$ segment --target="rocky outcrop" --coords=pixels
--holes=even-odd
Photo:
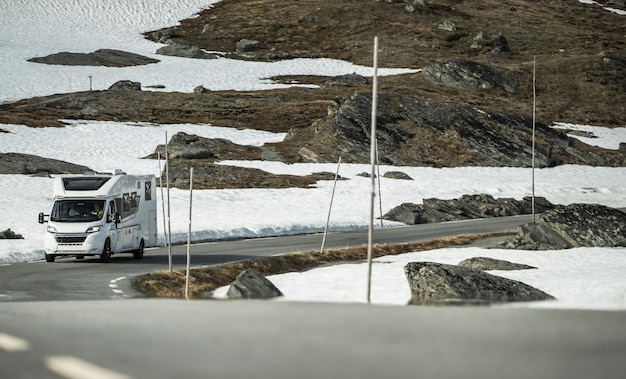
[[[24,239],[22,235],[14,232],[9,228],[3,231],[0,231],[0,239]]]
[[[540,290],[520,282],[492,275],[479,270],[451,265],[431,262],[410,262],[403,268],[409,284],[411,295],[410,305],[439,305],[488,304],[496,302],[506,302],[535,301],[553,299],[555,298]]]
[[[190,168],[193,167],[193,181],[194,189],[230,189],[253,188],[311,188],[320,180],[332,180],[325,174],[312,174],[303,176],[280,174],[274,174],[255,168],[232,166],[217,164],[210,160],[196,159],[192,160],[182,159],[172,159],[170,163],[169,171],[170,187],[189,189]]]
[[[471,61],[465,60],[450,60],[443,60],[426,65],[423,69],[424,79],[449,86],[470,89],[490,89],[496,87],[500,87],[504,89],[508,92],[518,92],[520,85],[516,81],[488,66]]]
[[[186,132],[179,132],[172,136],[167,145],[168,153],[170,159],[208,159],[213,161],[220,160],[231,160],[252,159],[257,160],[261,159],[261,148],[252,146],[239,145],[225,139],[211,139],[185,133]],[[159,153],[162,158],[165,159],[165,145],[158,145],[154,152],[145,158],[156,159]]]
[[[384,215],[382,219],[401,222],[409,225],[481,218],[509,216],[524,214],[530,214],[532,210],[531,197],[525,197],[522,201],[511,198],[501,198],[497,199],[487,194],[479,194],[477,195],[464,195],[458,199],[442,200],[434,198],[424,199],[422,204],[404,203],[394,208]],[[535,197],[535,210],[537,214],[557,207],[544,198]]]
[[[42,175],[57,174],[75,174],[82,173],[86,171],[92,171],[88,167],[74,164],[59,160],[46,158],[27,154],[15,153],[0,153],[0,174]]]
[[[365,77],[361,75],[356,74],[352,73],[354,74],[349,74],[338,76],[333,77],[326,81],[323,85],[323,87],[349,87],[363,85],[370,85],[370,79]]]
[[[270,281],[254,269],[247,269],[238,275],[227,291],[227,297],[230,299],[268,299],[283,296],[282,292]]]
[[[377,137],[380,163],[401,166],[413,166],[420,165],[446,167],[473,165],[484,166],[531,167],[532,154],[532,120],[476,107],[431,101],[409,96],[398,97],[390,94],[380,94],[377,111]],[[340,155],[344,161],[351,163],[369,163],[371,119],[371,94],[358,93],[344,100],[336,99],[330,103],[327,117],[316,121],[309,127],[291,129],[285,138],[284,145],[299,149],[304,147],[315,154],[319,162],[336,162]],[[606,158],[574,142],[566,134],[541,124],[536,124],[535,167],[551,167],[565,162],[592,165],[606,165]]]
[[[557,208],[544,213],[538,217],[535,223],[526,224],[518,227],[518,236],[500,243],[498,247],[528,250],[552,250],[576,247],[615,247],[626,246],[626,213],[616,209],[600,205],[590,204],[574,204]]]
[[[465,267],[477,270],[482,270],[486,271],[491,270],[517,270],[536,269],[536,267],[531,266],[487,257],[472,257],[459,262],[458,267]]]
[[[319,180],[334,180],[334,174],[321,172],[303,176],[291,175],[276,175],[259,169],[224,165],[214,162],[226,160],[251,160],[272,159],[275,154],[272,150],[266,147],[260,147],[239,145],[225,139],[211,139],[185,133],[180,131],[168,140],[169,170],[170,186],[180,188],[189,188],[189,168],[194,167],[194,188],[199,189],[271,188],[285,188],[292,187],[307,188],[313,186]],[[158,145],[154,152],[143,158],[155,159],[159,156],[165,160],[165,145]]]
[[[84,66],[96,66],[119,67],[123,67],[145,65],[159,62],[159,60],[132,53],[117,50],[107,49],[101,49],[91,53],[78,53],[62,52],[42,57],[35,57],[27,60],[31,62],[55,65]]]

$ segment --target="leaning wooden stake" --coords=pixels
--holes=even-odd
[[[159,184],[161,196],[163,226],[164,246],[168,246],[167,238],[168,234],[166,221],[165,206],[165,200],[163,190],[162,172],[161,163],[161,157],[160,152],[157,152],[158,161],[159,165]]]
[[[532,189],[531,204],[532,222],[535,223],[535,128],[536,120],[535,122],[536,106],[536,56],[534,56],[533,63],[533,101],[532,140],[532,160],[531,164],[532,168]]]
[[[372,267],[373,233],[374,214],[376,191],[376,119],[377,115],[376,111],[377,105],[377,62],[378,38],[377,35],[374,39],[373,68],[373,78],[372,101],[371,128],[370,165],[371,163],[371,181],[370,212],[370,216],[368,234],[368,242],[367,257],[368,263],[367,286],[367,293],[366,297],[367,303],[371,303],[371,287]]]
[[[339,170],[341,162],[341,155],[338,160],[337,168],[334,181],[329,208],[323,236],[320,252],[321,253],[324,251],[325,243],[329,225],[334,196],[339,173]]]
[[[166,130],[165,135],[165,157],[166,163],[165,163],[167,194],[167,207],[168,239],[168,270],[170,275],[174,274],[173,273],[172,268],[172,261],[171,238],[171,217],[170,197],[169,174],[169,161],[167,132]]]
[[[185,293],[185,297],[187,300],[190,299],[189,289],[190,275],[190,253],[191,237],[192,215],[192,204],[193,182],[193,166],[190,169],[190,184],[189,207],[189,218],[187,238],[187,255],[186,270]]]

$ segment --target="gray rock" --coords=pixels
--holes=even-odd
[[[404,269],[410,287],[411,295],[410,305],[448,305],[468,302],[477,303],[532,301],[555,299],[550,295],[533,287],[520,282],[492,275],[479,270],[451,265],[429,262],[409,262]]]
[[[0,231],[0,239],[24,239],[22,235],[14,232],[9,228],[3,231]]]
[[[173,44],[171,45],[163,46],[156,51],[157,54],[171,56],[200,59],[214,59],[218,58],[218,55],[206,52],[199,48],[195,46],[191,46],[178,44]]]
[[[194,88],[194,93],[200,94],[205,93],[207,93],[211,91],[203,86],[198,86]]]
[[[460,267],[465,267],[477,270],[517,270],[536,269],[536,267],[531,266],[523,264],[515,263],[504,260],[502,260],[486,257],[472,257],[474,258],[469,258],[462,261],[457,265]]]
[[[502,198],[496,199],[492,196],[487,194],[477,194],[475,195],[464,195],[458,199],[442,200],[434,198],[424,199],[421,205],[409,203],[404,203],[392,209],[382,217],[386,220],[398,221],[409,225],[425,223],[436,223],[440,222],[493,217],[511,216],[531,213],[530,199],[517,200],[510,198]],[[535,202],[535,209],[538,214],[556,207],[544,198],[536,197]]]
[[[505,36],[499,33],[499,34],[488,36],[483,32],[481,30],[473,40],[473,44],[469,47],[476,50],[496,52],[509,52],[510,50],[508,42]]]
[[[189,134],[183,132],[179,132],[172,136],[167,146],[169,158],[174,159],[180,158],[187,159],[209,159],[214,160],[219,159],[223,160],[232,159],[241,159],[242,156],[247,156],[254,155],[255,157],[260,156],[260,148],[252,146],[248,146],[238,145],[226,139],[211,139]],[[159,152],[162,158],[165,158],[165,145],[158,145],[154,153],[145,158],[156,158]]]
[[[128,80],[122,80],[115,83],[108,88],[109,91],[141,91],[141,83]]]
[[[32,155],[17,153],[0,153],[0,174],[15,174],[26,175],[49,176],[49,174],[75,174],[82,173],[86,171],[91,171],[89,167],[74,164],[54,159],[44,158]]]
[[[215,26],[211,24],[205,24],[203,27],[202,34],[213,32],[216,30]]]
[[[468,165],[496,167],[531,167],[532,154],[532,120],[487,109],[480,109],[476,107],[430,101],[409,96],[398,98],[380,93],[377,117],[377,135],[380,163],[398,166],[446,166],[451,167]],[[311,126],[291,129],[283,141],[295,147],[305,147],[316,154],[320,162],[336,162],[340,155],[345,163],[366,163],[370,161],[371,97],[364,93],[358,93],[347,99],[335,99],[329,107],[327,117],[315,121]],[[566,134],[542,124],[536,124],[537,134],[541,135],[543,141],[535,146],[535,167],[549,167],[558,165],[562,162],[603,166],[607,161],[599,154],[585,150],[582,144],[574,144]],[[432,135],[433,141],[425,141],[418,136]],[[449,147],[452,140],[454,151]]]
[[[383,177],[387,178],[403,180],[414,180],[410,176],[405,173],[398,171],[389,171],[385,173],[384,172]]]
[[[45,57],[37,57],[27,60],[32,62],[56,65],[83,66],[96,66],[123,67],[145,65],[159,62],[159,60],[124,51],[108,49],[101,49],[91,53],[75,53],[63,52],[49,55]]]
[[[282,292],[271,283],[268,279],[253,269],[247,269],[238,276],[228,289],[227,293],[228,299],[268,299],[283,296]]]
[[[444,21],[436,24],[437,28],[442,30],[451,31],[455,31],[458,29],[456,23],[455,23],[451,21]]]
[[[334,77],[330,79],[323,84],[324,87],[348,87],[362,85],[366,85],[370,84],[370,80],[364,76],[352,73],[354,74],[348,74]]]
[[[409,225],[413,225],[425,223],[422,216],[423,212],[423,208],[419,205],[412,203],[403,203],[395,207],[385,214],[382,218],[384,220],[388,220],[400,222]]]
[[[626,246],[626,213],[616,209],[596,204],[572,204],[565,207],[555,209],[541,215],[540,222],[548,226],[555,231],[574,247],[607,247]]]
[[[443,84],[448,86],[471,89],[488,89],[496,87],[500,87],[509,92],[517,92],[520,86],[516,81],[508,78],[503,74],[490,67],[475,62],[464,60],[443,60],[427,65],[423,68],[424,79],[434,82]]]
[[[259,41],[246,39],[240,39],[236,44],[236,51],[239,52],[249,52],[257,50],[261,48],[261,44]]]
[[[164,43],[169,40],[176,35],[176,28],[172,27],[171,28],[167,28],[159,30],[156,31],[152,33],[152,36],[155,41],[160,43]]]
[[[498,247],[528,250],[550,250],[565,249],[575,247],[615,247],[626,246],[626,212],[604,206],[592,204],[572,204],[548,211],[540,215],[535,222],[523,225],[518,228],[519,235],[501,243]]]

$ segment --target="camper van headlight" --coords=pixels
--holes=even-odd
[[[56,233],[57,231],[57,230],[54,226],[48,225],[47,227],[47,231],[51,233]]]
[[[102,225],[95,225],[97,226],[92,226],[87,229],[86,232],[87,233],[92,233],[100,231],[102,227]]]

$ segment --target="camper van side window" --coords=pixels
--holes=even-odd
[[[145,183],[145,192],[144,199],[147,201],[151,201],[152,199],[152,183],[148,181],[146,182]]]
[[[135,213],[138,206],[139,197],[138,197],[136,192],[132,192],[130,198],[130,207]]]
[[[130,213],[131,206],[130,203],[130,194],[128,193],[124,193],[123,196],[123,208],[122,210],[123,214],[127,214]]]
[[[122,216],[127,217],[136,213],[137,213],[139,204],[140,198],[136,192],[130,193],[124,193],[122,201]]]
[[[116,212],[115,203],[114,201],[110,201],[109,204],[109,209],[108,213],[107,222],[108,223],[112,222],[114,220],[115,212]]]

